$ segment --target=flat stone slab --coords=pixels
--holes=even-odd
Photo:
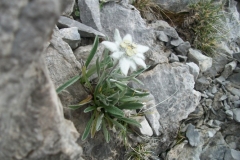
[[[85,25],[79,22],[69,18],[68,17],[60,16],[60,17],[57,24],[58,26],[58,27],[62,28],[73,27],[77,27],[79,32],[82,38],[83,37],[95,37],[97,35],[101,37],[105,37],[106,36],[102,33],[96,30],[91,27]]]

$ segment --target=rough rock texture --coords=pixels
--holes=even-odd
[[[188,57],[190,61],[196,63],[199,67],[202,72],[207,71],[212,65],[212,58],[206,56],[202,54],[199,50],[195,50],[191,48],[189,50]]]
[[[177,13],[181,12],[185,12],[189,11],[188,5],[192,3],[196,3],[200,0],[193,0],[195,1],[187,0],[177,0],[179,1],[173,0],[152,0],[155,2],[164,9],[167,10]]]
[[[67,160],[77,160],[81,159],[82,150],[75,142],[78,135],[70,122],[66,121],[63,117],[62,106],[58,99],[55,89],[50,79],[41,55],[43,51],[44,45],[49,39],[50,35],[58,16],[61,12],[61,1],[53,0],[34,0],[30,1],[24,0],[16,1],[0,1],[0,91],[0,159],[3,160],[34,160],[48,160],[52,159]]]
[[[63,37],[62,37],[65,42],[67,42],[72,49],[76,49],[79,46],[81,38],[80,39],[80,34],[78,32],[78,28],[76,27],[73,27],[69,28],[64,28],[60,30],[60,34],[61,33]]]
[[[140,14],[138,10],[134,7],[130,5],[123,6],[117,3],[113,2],[109,2],[104,5],[101,10],[101,23],[104,29],[105,33],[110,39],[111,40],[113,40],[113,37],[115,29],[119,29],[121,36],[125,36],[127,34],[131,34],[133,38],[134,42],[139,43],[143,45],[146,45],[151,46],[156,38],[153,32],[153,30],[147,28],[146,25],[145,21],[142,19]]]
[[[96,30],[91,27],[85,25],[79,22],[69,18],[68,17],[60,16],[60,17],[58,21],[58,27],[60,28],[73,27],[77,27],[79,32],[82,38],[83,37],[96,37],[94,36],[98,35],[102,37],[105,37],[105,35],[100,32]]]
[[[200,99],[200,93],[195,91],[194,90],[194,81],[193,77],[189,72],[188,66],[178,63],[173,63],[171,64],[161,64],[156,66],[153,70],[146,72],[139,76],[139,79],[144,83],[143,87],[151,92],[154,97],[156,101],[157,109],[160,115],[160,119],[159,121],[162,128],[162,137],[159,148],[160,152],[164,151],[170,144],[174,139],[176,137],[179,125],[179,121],[187,117],[189,113],[193,112],[198,104]]]
[[[100,13],[99,0],[78,0],[78,4],[80,12],[80,18],[82,23],[95,29],[99,31],[102,31],[102,26],[100,20]]]
[[[66,7],[65,8],[62,14],[62,15],[66,16],[70,16],[73,11],[74,6],[75,2],[75,0],[64,0],[63,3],[65,4],[62,4]]]

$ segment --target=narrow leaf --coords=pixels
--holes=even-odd
[[[88,136],[90,132],[91,127],[94,116],[91,116],[91,118],[87,124],[83,134],[82,136],[82,140],[85,140]]]
[[[134,126],[141,127],[141,124],[135,120],[130,118],[123,118],[125,117],[119,119],[129,124],[136,125]]]
[[[110,139],[110,136],[108,130],[107,130],[105,121],[103,121],[102,124],[103,131],[106,142],[109,143]]]
[[[94,42],[92,50],[91,50],[89,55],[87,59],[85,64],[86,68],[87,68],[90,63],[92,59],[96,53],[99,42],[99,40],[98,36],[96,36]]]
[[[56,89],[56,92],[59,93],[63,90],[70,86],[76,82],[80,79],[80,75],[78,75],[72,78],[62,85]]]
[[[141,103],[134,102],[136,103],[125,103],[119,106],[117,106],[121,109],[132,109],[130,110],[135,109],[141,109],[143,106],[143,104]]]
[[[100,76],[100,70],[99,57],[98,57],[96,61],[96,65],[98,77]]]
[[[85,113],[92,111],[97,107],[94,106],[90,106],[88,107],[84,110],[84,114]]]
[[[103,107],[105,110],[106,111],[109,113],[114,114],[112,115],[117,115],[123,117],[124,115],[123,111],[118,108],[114,106],[105,106]]]
[[[68,107],[74,110],[79,108],[85,105],[80,104],[76,104],[74,105],[69,105]]]
[[[110,118],[108,118],[114,125],[121,129],[126,130],[126,129],[123,125],[116,121]]]

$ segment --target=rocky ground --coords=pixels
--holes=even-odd
[[[146,53],[146,63],[152,68],[138,77],[144,84],[143,89],[149,90],[151,94],[146,101],[145,110],[150,109],[141,118],[142,128],[139,129],[140,136],[130,134],[129,138],[133,147],[143,143],[152,153],[147,159],[185,160],[190,159],[213,160],[217,159],[230,160],[240,160],[240,63],[239,32],[240,26],[235,26],[236,22],[240,23],[235,1],[230,1],[229,11],[234,15],[228,24],[232,30],[227,41],[223,41],[216,52],[220,53],[212,57],[205,56],[200,50],[192,48],[190,43],[182,39],[177,33],[176,29],[163,20],[158,20],[148,24],[141,16],[138,10],[126,1],[117,2],[111,1],[104,3],[100,9],[98,1],[92,1],[78,0],[78,4],[75,4],[75,0],[68,0],[68,6],[62,15],[53,31],[53,35],[50,43],[46,45],[45,61],[48,67],[51,78],[57,87],[81,71],[81,63],[86,59],[92,46],[93,39],[97,35],[104,39],[107,37],[112,41],[115,28],[119,29],[121,35],[123,36],[128,33],[132,35],[135,42],[150,47],[150,51]],[[85,141],[78,140],[78,144],[83,148],[84,159],[126,159],[125,149],[121,141],[118,137],[113,138],[108,145],[104,140],[103,136],[100,132],[94,139],[88,139]],[[59,95],[65,109],[65,117],[73,121],[76,128],[81,136],[90,115],[83,113],[81,109],[76,111],[71,111],[67,109],[67,105],[77,103],[88,95],[80,85],[76,85],[69,88],[64,92]],[[70,14],[73,12],[74,4],[80,7],[80,19],[73,19]],[[100,45],[96,56],[101,56],[104,47]]]

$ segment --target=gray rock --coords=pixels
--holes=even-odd
[[[228,85],[225,85],[225,87],[227,90],[228,91],[232,93],[234,95],[236,95],[240,97],[240,89],[238,89],[234,87],[230,84],[226,84]]]
[[[179,60],[178,56],[177,56],[173,53],[171,53],[171,56],[169,58],[169,62],[171,63],[175,62],[179,62]]]
[[[65,4],[63,4],[65,8],[62,14],[64,16],[70,16],[72,13],[74,8],[75,0],[64,0],[63,3]]]
[[[205,77],[202,77],[198,79],[197,80],[195,84],[195,89],[199,91],[203,91],[207,89],[208,88],[210,84],[209,80]]]
[[[233,54],[233,58],[235,58],[239,63],[240,61],[240,51],[239,53],[235,53]]]
[[[177,134],[179,126],[179,121],[186,118],[188,114],[194,111],[199,102],[200,98],[200,93],[193,90],[194,86],[194,81],[193,77],[189,72],[188,66],[182,64],[175,62],[177,63],[165,64],[159,64],[152,70],[144,73],[138,77],[144,84],[143,89],[149,90],[154,97],[156,102],[156,107],[160,115],[160,119],[159,121],[161,125],[162,129],[162,139],[159,143],[159,150],[163,151],[174,139]]]
[[[228,117],[228,118],[233,119],[233,112],[230,110],[226,110],[225,112]]]
[[[236,101],[234,101],[234,106],[235,108],[239,108],[240,106],[240,100]]]
[[[133,116],[135,117],[131,117],[141,124],[141,127],[139,128],[135,126],[130,126],[140,134],[146,136],[151,136],[153,135],[153,131],[148,122],[144,116]]]
[[[175,29],[171,27],[166,27],[168,28],[164,28],[163,31],[166,35],[174,39],[179,39],[179,36]]]
[[[188,12],[189,10],[189,9],[188,5],[190,4],[199,2],[199,0],[192,1],[190,0],[177,0],[179,1],[171,0],[154,0],[154,2],[156,2],[159,6],[165,10],[166,10],[177,13],[182,12]]]
[[[200,159],[221,159],[223,158],[225,153],[228,149],[228,147],[226,143],[223,138],[222,134],[219,132],[208,141],[207,145],[204,146],[202,150],[202,152],[200,156]]]
[[[191,123],[190,126],[189,124],[186,132],[186,137],[188,138],[189,142],[190,145],[194,147],[195,147],[199,144],[200,140],[200,136],[198,131],[196,130],[195,129],[195,125],[194,127]]]
[[[194,78],[195,82],[199,74],[200,69],[199,68],[195,63],[191,62],[189,63],[187,63],[185,64],[189,66],[189,70],[192,75],[194,76]]]
[[[211,92],[214,94],[218,91],[216,86],[214,85],[212,88]]]
[[[191,47],[190,43],[187,41],[185,42],[184,42],[180,44],[175,48],[174,49],[177,53],[177,54],[185,56],[187,56],[188,52]]]
[[[206,106],[211,107],[213,102],[211,99],[207,99],[205,100]]]
[[[76,49],[79,46],[81,38],[80,39],[80,34],[78,32],[78,28],[76,27],[70,27],[72,28],[68,28],[60,29],[60,33],[61,33],[63,37],[62,37],[65,42],[67,42],[72,49]]]
[[[231,149],[240,150],[240,134],[239,136],[240,131],[240,127],[239,123],[232,121],[227,121],[229,122],[226,122],[221,125],[222,131],[222,133],[225,138],[226,143],[230,146]]]
[[[114,36],[115,29],[118,29],[122,37],[128,34],[132,35],[133,39],[134,42],[143,45],[151,46],[155,43],[156,37],[155,32],[151,29],[150,29],[146,26],[146,22],[142,19],[140,14],[139,12],[134,6],[130,5],[126,5],[124,6],[119,4],[119,3],[110,2],[105,4],[104,5],[101,10],[101,23],[106,35],[108,36],[110,41],[112,41]]]
[[[184,42],[179,36],[179,38],[175,40],[176,39],[171,40],[170,43],[171,45],[176,47],[183,43]]]
[[[232,74],[234,69],[236,68],[237,64],[237,62],[235,61],[233,61],[225,65],[224,71],[222,72],[221,76],[222,76],[226,79]]]
[[[228,98],[227,95],[222,95],[219,100],[220,101],[226,100]]]
[[[189,60],[197,64],[202,72],[207,71],[212,65],[212,58],[206,56],[201,53],[200,51],[196,50],[190,48],[189,51],[188,56]]]
[[[204,75],[206,75],[212,77],[219,76],[219,72],[220,73],[223,71],[224,67],[229,61],[227,57],[228,56],[225,56],[221,54],[214,54],[212,58],[212,66],[209,70],[204,73]]]
[[[224,160],[240,160],[240,151],[239,151],[232,149],[228,149],[225,154],[224,156]]]
[[[188,58],[187,56],[177,55],[180,61],[181,62],[186,63]]]
[[[102,26],[100,20],[100,7],[99,0],[78,0],[78,4],[80,12],[80,18],[82,23],[95,29],[99,31],[102,31]]]
[[[83,37],[95,37],[97,35],[101,37],[105,37],[106,36],[102,33],[94,29],[79,22],[69,18],[68,17],[60,16],[59,21],[58,19],[58,24],[57,24],[59,28],[66,28],[73,27],[77,27],[79,32],[82,38]]]
[[[157,32],[158,36],[157,35],[158,40],[165,42],[168,42],[169,40],[168,36],[162,31],[159,31]]]
[[[153,131],[153,133],[155,136],[159,136],[161,133],[161,127],[159,122],[160,116],[160,115],[157,110],[155,105],[155,100],[152,94],[150,94],[150,95],[145,98],[147,98],[145,106],[143,107],[144,111],[143,109],[146,118],[150,125]]]
[[[62,1],[55,0],[47,1],[49,0],[33,1],[19,0],[17,1],[0,1],[0,8],[0,76],[0,111],[0,160],[6,160],[15,159],[22,160],[45,160],[49,159],[68,160],[81,160],[82,150],[76,141],[79,135],[71,122],[64,119],[63,112],[63,107],[59,100],[43,59],[43,50],[48,41],[55,23],[61,11]]]
[[[157,30],[163,31],[165,28],[172,28],[166,21],[160,20],[158,20],[148,25],[152,28],[152,29]]]
[[[227,80],[228,80],[234,84],[240,86],[240,71],[239,73],[235,73],[230,76],[229,76]]]
[[[86,46],[81,46],[74,50],[74,55],[75,55],[77,60],[79,61],[83,60],[85,63],[87,59],[93,46],[94,45],[88,45]],[[96,64],[96,61],[99,56],[100,59],[104,50],[104,46],[103,45],[99,45],[99,47],[98,47],[95,55],[91,61],[89,65],[90,68],[91,66]]]
[[[233,118],[236,122],[240,122],[240,108],[236,108],[232,110],[233,112]]]

